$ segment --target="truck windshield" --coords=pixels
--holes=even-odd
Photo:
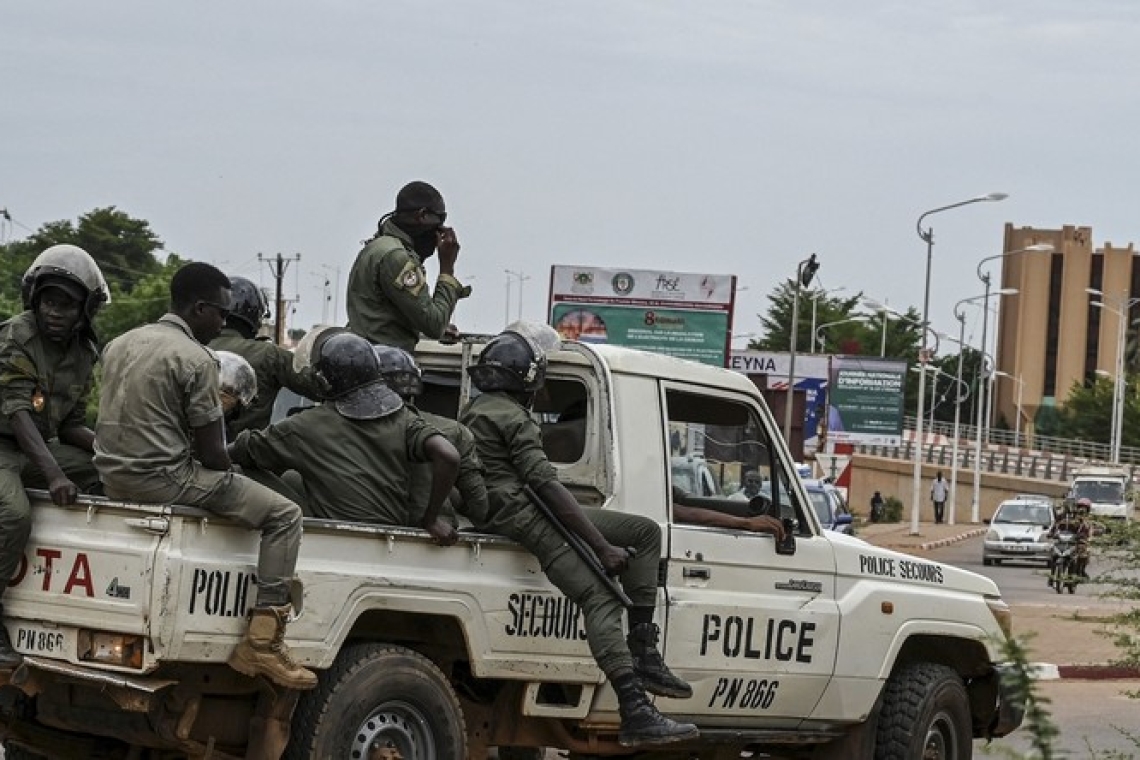
[[[1073,499],[1078,500],[1082,498],[1087,498],[1094,503],[1120,503],[1124,501],[1124,491],[1123,484],[1118,481],[1108,480],[1084,480],[1073,483]]]

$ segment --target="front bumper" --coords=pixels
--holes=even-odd
[[[1052,548],[1050,543],[1028,542],[996,542],[986,541],[983,545],[983,558],[988,559],[1004,559],[1047,562]]]

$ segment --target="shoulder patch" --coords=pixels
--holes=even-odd
[[[425,278],[422,268],[416,265],[415,262],[409,260],[404,266],[396,277],[395,284],[398,288],[404,289],[414,296],[419,294],[425,283]]]

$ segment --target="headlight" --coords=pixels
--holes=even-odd
[[[1042,543],[1051,543],[1052,539],[1049,537],[1048,533],[1042,533],[1037,537],[1037,542]]]
[[[1002,540],[1000,534],[995,530],[990,529],[987,533],[984,540],[988,542],[998,542]]]
[[[144,640],[141,636],[110,632],[81,629],[78,635],[78,654],[80,660],[126,668],[141,669],[143,660]]]

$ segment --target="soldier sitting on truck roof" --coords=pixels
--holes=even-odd
[[[240,465],[279,473],[291,469],[300,473],[311,510],[318,517],[395,525],[422,525],[440,545],[452,545],[457,539],[455,527],[439,517],[440,509],[452,489],[459,466],[459,454],[442,434],[405,406],[400,397],[383,383],[379,364],[371,343],[357,335],[343,331],[323,341],[316,350],[315,369],[327,384],[327,402],[284,419],[262,431],[246,430],[230,445],[231,457]],[[408,506],[409,463],[431,463],[432,478],[426,511],[416,516]]]
[[[456,525],[455,513],[465,514],[475,525],[485,521],[488,509],[487,495],[483,477],[483,466],[478,457],[474,436],[465,426],[455,420],[420,410],[416,410],[427,423],[442,433],[459,453],[460,461],[455,486],[441,513],[444,518]],[[414,409],[415,398],[423,392],[422,375],[412,356],[402,349],[376,343],[373,348],[381,368],[381,374],[387,386],[401,396],[405,404]],[[423,464],[412,467],[409,496],[418,513],[425,512],[431,479],[431,468]]]
[[[56,245],[45,250],[33,262],[23,277],[24,311],[0,325],[0,537],[0,597],[22,558],[31,527],[31,510],[25,487],[47,487],[55,505],[74,504],[79,490],[90,491],[99,485],[98,475],[91,461],[94,434],[86,425],[85,418],[92,373],[99,354],[91,323],[98,310],[111,295],[98,265],[84,250],[72,245]],[[13,649],[5,627],[0,622],[0,668],[16,667],[23,657]]]
[[[460,419],[475,435],[479,456],[484,465],[490,508],[486,521],[476,527],[505,535],[519,542],[538,557],[549,580],[582,609],[591,652],[616,691],[621,719],[619,742],[626,746],[683,741],[699,736],[695,725],[676,722],[660,714],[646,696],[646,690],[658,695],[688,698],[693,689],[669,670],[656,646],[660,631],[653,622],[657,593],[657,576],[661,544],[660,526],[645,517],[597,509],[583,509],[558,479],[557,472],[543,451],[539,426],[529,412],[534,393],[545,384],[546,353],[560,343],[558,335],[547,325],[516,323],[485,345],[477,365],[467,368],[473,384],[482,392],[462,410]],[[629,611],[631,633],[623,638],[623,604],[525,494],[529,485],[549,507],[553,517],[586,542],[608,573],[619,574],[622,585],[634,604]]]
[[[205,345],[219,333],[230,309],[230,281],[219,269],[201,262],[190,262],[177,271],[170,282],[171,310],[156,322],[133,329],[113,340],[106,348],[95,444],[95,461],[108,496],[147,503],[195,505],[261,531],[257,571],[257,597],[245,638],[232,651],[227,664],[245,676],[264,676],[287,689],[311,689],[317,685],[316,675],[293,661],[283,636],[291,610],[289,593],[301,540],[302,514],[298,504],[233,471],[226,450],[217,356]]]

